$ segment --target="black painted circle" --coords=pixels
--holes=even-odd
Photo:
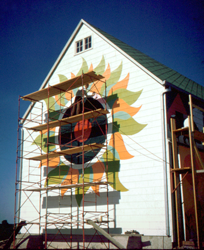
[[[99,143],[103,144],[105,141],[107,136],[106,129],[107,119],[106,115],[104,115],[96,118],[92,118],[88,120],[91,125],[91,131],[89,130],[88,136],[89,137],[84,140],[84,145],[87,145],[93,143]],[[82,146],[82,142],[76,139],[76,134],[75,132],[77,123],[76,122],[74,123],[61,126],[61,128],[59,132],[59,139],[61,151],[72,147]],[[88,98],[85,98],[84,108],[84,112],[87,112],[93,110],[98,109],[103,107],[100,102],[95,99],[91,97],[86,97]],[[82,114],[82,101],[80,101],[80,106],[77,111],[77,106],[74,107],[75,103],[68,108],[64,114],[63,118],[69,117],[72,115],[76,115],[77,112]],[[76,153],[78,154],[67,155],[63,156],[70,162],[76,164],[82,164],[82,153]],[[96,150],[89,151],[84,153],[84,163],[88,162],[94,158],[98,153],[101,149],[94,149]],[[75,102],[79,101],[79,97],[75,98]],[[73,114],[73,110],[74,108],[74,112]]]

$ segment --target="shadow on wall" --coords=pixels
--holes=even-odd
[[[47,208],[58,208],[60,204],[60,207],[67,207],[71,206],[74,207],[78,207],[77,200],[76,202],[75,196],[68,195],[64,195],[62,198],[59,194],[59,196],[48,196],[47,199]],[[97,206],[104,205],[108,204],[107,203],[107,194],[106,192],[104,193],[100,193],[100,197],[95,194],[94,193],[85,195],[85,206],[93,206],[93,201],[95,205],[95,198]],[[119,204],[120,196],[120,192],[118,191],[112,191],[108,193],[109,201],[109,205]],[[43,202],[42,207],[45,208],[46,208],[46,197],[43,197]]]

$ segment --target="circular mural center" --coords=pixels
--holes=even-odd
[[[76,140],[78,140],[80,142],[85,142],[90,136],[92,128],[91,122],[89,120],[85,120],[83,125],[83,121],[79,121],[76,125],[74,129],[74,133]],[[84,126],[84,130],[83,132],[83,128]]]
[[[104,144],[107,137],[106,127],[107,119],[106,115],[103,115],[96,118],[92,118],[84,120],[84,123],[82,120],[74,123],[64,125],[60,127],[59,135],[60,149],[63,150],[74,147],[78,147],[83,145],[88,145],[93,143],[97,143]],[[64,118],[76,115],[82,113],[82,99],[75,98],[75,102],[69,107],[68,107],[63,116]],[[101,103],[97,100],[90,97],[84,98],[84,112],[92,111],[98,109],[104,109]],[[83,159],[83,155],[81,151],[80,153],[69,155],[64,155],[65,159],[72,163],[77,164],[81,164]],[[98,148],[100,149],[96,149],[84,152],[84,163],[91,161],[99,152],[102,149]]]

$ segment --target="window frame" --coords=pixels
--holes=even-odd
[[[87,50],[91,48],[92,48],[92,36],[87,36],[89,37],[84,38],[84,49]]]
[[[88,36],[75,42],[75,53],[76,55],[84,52],[88,50],[92,49],[93,42],[92,39],[92,35],[91,35],[89,36]]]
[[[83,46],[84,48],[83,43],[83,39],[79,39],[81,40],[76,41],[76,54],[77,54],[81,52],[83,52]]]

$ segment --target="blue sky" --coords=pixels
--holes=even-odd
[[[13,223],[14,205],[17,132],[18,106],[18,97],[38,90],[61,51],[82,17],[86,21],[103,30],[189,78],[204,86],[204,0],[172,0],[168,1],[154,0],[106,0],[102,1],[82,0],[5,0],[0,2],[0,58],[1,96],[0,109],[1,121],[0,126],[1,132],[0,141],[0,222],[5,219],[10,223]],[[21,117],[30,103],[28,102],[21,102]]]

